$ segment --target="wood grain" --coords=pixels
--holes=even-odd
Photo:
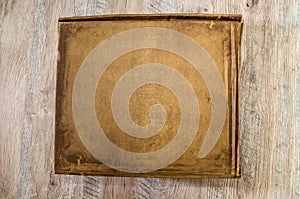
[[[219,1],[213,0],[181,0],[108,1],[104,0],[45,1],[13,1],[5,0],[0,2],[0,106],[0,198],[145,198],[300,198],[300,192],[300,81],[300,60],[299,56],[300,28],[299,0],[244,0],[240,1],[228,0]],[[55,84],[57,52],[57,17],[118,13],[228,13],[243,14],[244,26],[242,43],[241,84],[240,94],[241,100],[241,117],[240,121],[241,135],[241,156],[242,178],[237,180],[222,179],[186,180],[126,178],[88,177],[53,175],[54,137]]]

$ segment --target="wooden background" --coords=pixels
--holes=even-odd
[[[60,1],[0,0],[0,171],[0,198],[196,198],[300,198],[300,97],[300,15],[299,0],[149,0],[139,1],[85,0]],[[244,27],[242,45],[241,88],[241,157],[242,179],[207,179],[197,180],[124,178],[67,176],[53,174],[54,140],[54,118],[57,48],[57,19],[61,16],[95,15],[113,13],[241,13],[244,17]]]

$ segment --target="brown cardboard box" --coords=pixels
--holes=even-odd
[[[241,15],[173,15],[114,15],[87,17],[63,18],[59,19],[59,57],[57,73],[55,156],[55,173],[67,174],[154,177],[193,178],[222,177],[240,177],[239,158],[238,98],[238,75],[242,22]]]

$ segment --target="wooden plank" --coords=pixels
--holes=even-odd
[[[19,164],[22,141],[23,124],[25,116],[24,109],[26,92],[27,66],[29,65],[30,61],[27,50],[30,44],[31,35],[32,31],[27,29],[28,24],[22,24],[23,19],[24,20],[32,21],[32,15],[26,15],[26,12],[32,10],[32,6],[30,2],[24,3],[22,7],[13,2],[0,2],[0,37],[1,41],[0,46],[0,100],[1,104],[0,111],[0,176],[0,198],[17,198],[19,190],[19,178],[20,168]],[[28,7],[30,9],[25,11],[24,7]]]
[[[208,0],[195,1],[191,0],[176,1],[172,0],[118,1],[95,0],[91,1],[63,1],[59,3],[52,1],[41,1],[40,7],[33,2],[25,1],[20,2],[7,0],[0,2],[0,32],[1,36],[0,55],[0,97],[1,101],[0,116],[0,198],[29,198],[30,193],[41,192],[36,198],[44,198],[47,191],[49,198],[82,198],[85,187],[89,180],[82,182],[81,178],[70,176],[55,175],[51,174],[52,164],[48,159],[53,157],[53,145],[44,145],[44,143],[53,142],[54,130],[50,123],[54,123],[54,99],[55,91],[51,91],[48,95],[49,102],[46,106],[50,112],[46,119],[43,115],[41,103],[36,99],[39,104],[35,106],[38,127],[34,127],[32,137],[39,135],[35,130],[41,128],[40,132],[49,132],[38,137],[32,142],[34,146],[29,150],[30,158],[27,168],[31,168],[34,177],[25,177],[25,168],[20,176],[20,165],[24,120],[31,111],[27,109],[24,113],[26,99],[30,94],[26,89],[29,80],[27,70],[30,62],[41,62],[46,71],[50,69],[55,73],[56,51],[56,44],[45,48],[36,61],[31,60],[30,53],[35,54],[31,48],[33,40],[33,19],[44,5],[50,10],[46,16],[54,15],[47,20],[45,27],[51,26],[53,30],[40,29],[42,35],[48,35],[43,43],[51,43],[57,39],[56,21],[59,16],[73,16],[118,13],[168,13],[172,12],[203,13],[233,13],[242,14],[245,20],[245,25],[242,43],[241,92],[241,152],[242,178],[238,180],[182,180],[160,179],[147,182],[143,179],[136,179],[130,182],[115,178],[98,178],[96,189],[100,186],[98,198],[112,198],[112,193],[139,198],[169,198],[175,196],[179,198],[270,198],[279,197],[300,198],[300,173],[299,169],[300,151],[299,127],[300,121],[300,100],[299,29],[299,0],[268,0],[264,1],[254,0],[233,1],[229,0],[218,1]],[[29,84],[38,85],[40,89],[49,86],[53,86],[54,74],[46,74],[40,66],[38,71],[30,74],[39,75]],[[30,188],[26,189],[25,183],[19,183],[21,176],[28,181]],[[40,159],[46,159],[45,167],[36,167]],[[43,61],[46,55],[51,55],[51,61]],[[45,151],[31,150],[39,145]],[[119,189],[113,189],[113,184],[119,184]],[[36,180],[43,177],[47,180]],[[127,189],[120,189],[125,185]],[[48,124],[45,120],[50,120]],[[41,156],[46,158],[37,158]]]

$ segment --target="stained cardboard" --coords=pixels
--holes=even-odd
[[[112,15],[63,18],[59,19],[59,57],[57,69],[57,82],[55,128],[55,173],[67,174],[117,176],[146,177],[201,178],[240,177],[239,156],[238,97],[240,46],[242,20],[240,15],[174,15]]]

